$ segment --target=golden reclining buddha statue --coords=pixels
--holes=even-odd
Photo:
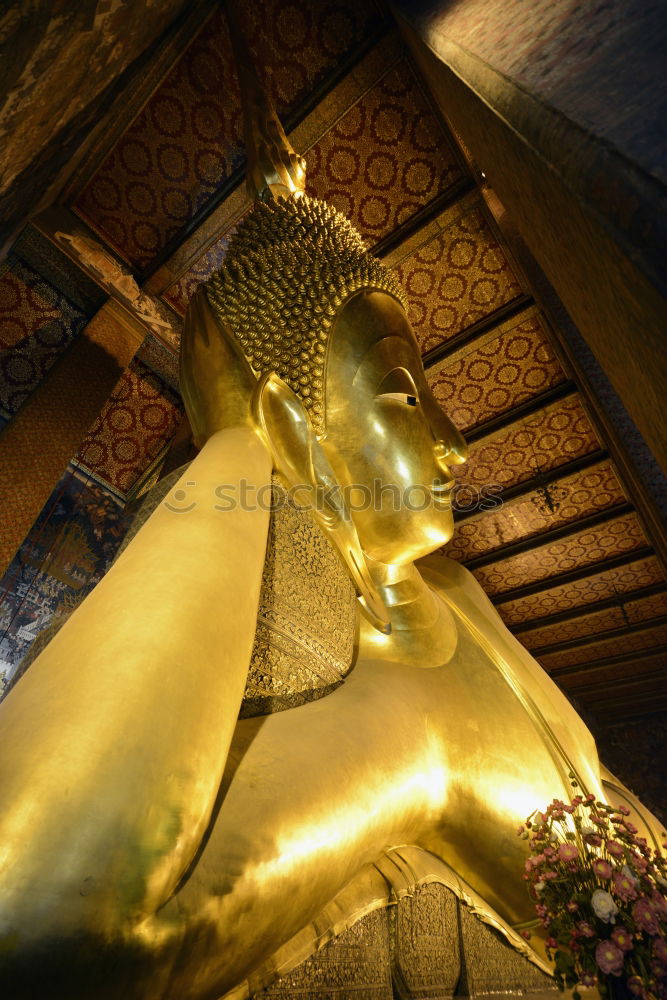
[[[593,738],[565,698],[505,627],[471,573],[436,552],[453,534],[451,465],[465,461],[465,442],[430,394],[400,288],[338,211],[305,196],[303,163],[291,151],[276,118],[267,117],[249,171],[259,197],[231,244],[225,264],[190,303],[182,346],[181,385],[199,453],[103,579],[47,646],[0,706],[0,978],[4,997],[79,1000],[194,1000],[245,995],[262,967],[281,968],[280,954],[334,902],[341,914],[353,896],[362,913],[367,872],[385,858],[419,856],[422,873],[450,871],[452,883],[513,941],[534,916],[521,874],[527,847],[515,831],[530,811],[569,794],[573,775],[585,792],[634,800],[624,790],[604,789]],[[294,501],[271,513],[261,500],[283,488]],[[282,698],[284,710],[258,714],[252,709]]]

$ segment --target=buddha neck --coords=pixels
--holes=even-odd
[[[363,619],[360,630],[360,650],[363,654],[421,667],[441,666],[449,660],[456,646],[457,639],[455,619],[447,607],[427,584],[413,563],[403,565],[387,564],[369,561],[371,576],[389,612],[392,631],[389,636],[382,635]]]

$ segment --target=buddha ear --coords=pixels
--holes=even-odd
[[[345,564],[353,581],[363,613],[375,628],[388,635],[391,630],[388,612],[371,578],[358,535],[334,471],[316,435],[307,411],[300,398],[274,373],[268,373],[259,380],[253,398],[253,415],[271,450],[275,467],[292,488],[303,487],[303,495],[295,494],[294,500],[301,505],[307,503],[317,522],[325,531]]]

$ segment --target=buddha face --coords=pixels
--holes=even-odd
[[[332,334],[326,368],[326,433],[321,442],[340,483],[350,497],[352,514],[364,552],[370,559],[384,563],[403,565],[435,550],[451,537],[453,526],[451,465],[465,461],[466,447],[463,438],[438,405],[427,385],[416,340],[402,307],[387,293],[367,291],[355,295],[340,311]]]

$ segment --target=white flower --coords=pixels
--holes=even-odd
[[[610,923],[615,923],[615,916],[619,911],[611,895],[606,891],[599,889],[593,892],[591,899],[592,907],[597,917],[604,922]]]
[[[656,873],[655,878],[659,885],[664,886],[662,887],[667,887],[667,880],[663,876],[658,873]]]
[[[581,831],[582,835],[586,836],[587,835],[591,835],[596,833],[595,827],[589,824],[585,824],[581,826]]]
[[[541,892],[544,890],[545,886],[545,882],[543,881],[537,881],[539,882],[535,883],[534,888],[536,892]]]

